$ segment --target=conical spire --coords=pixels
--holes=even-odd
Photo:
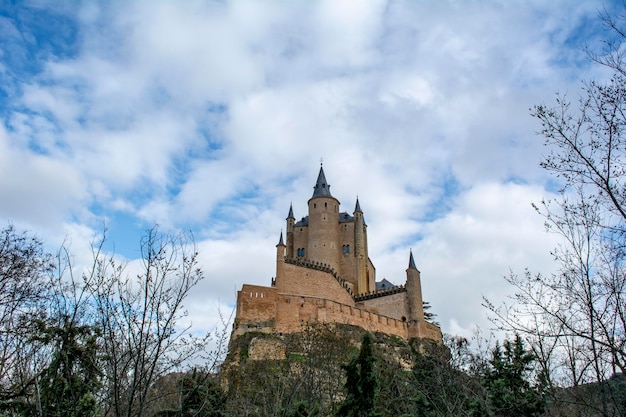
[[[317,197],[325,196],[332,197],[330,190],[330,185],[327,183],[322,165],[320,169],[312,198]]]
[[[355,214],[357,212],[362,213],[362,209],[361,211],[359,200],[357,195],[355,210],[354,209]]]
[[[285,246],[283,238],[283,235],[282,230],[281,230],[279,242],[277,245],[278,246]]]
[[[290,204],[289,212],[288,215],[287,219],[295,219],[293,212],[292,204]]]
[[[412,269],[417,269],[415,264],[412,252],[412,250],[410,250],[410,252],[409,267],[407,268]]]

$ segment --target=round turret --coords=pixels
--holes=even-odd
[[[308,253],[306,257],[311,260],[329,264],[335,270],[339,270],[339,260],[340,250],[338,218],[339,214],[339,201],[330,194],[330,186],[327,182],[324,173],[323,168],[321,167],[314,190],[313,196],[309,199],[308,204],[309,213],[308,220]]]

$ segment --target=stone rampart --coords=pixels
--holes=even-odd
[[[419,334],[421,338],[429,339],[441,342],[442,340],[442,333],[440,327],[437,326],[429,322],[423,321],[419,323]]]
[[[346,304],[323,298],[290,293],[278,293],[276,288],[246,285],[238,292],[237,309],[237,315],[233,329],[233,338],[249,331],[256,331],[266,333],[292,333],[302,331],[303,324],[311,322],[326,323],[338,323],[355,325],[373,332],[381,332],[407,338],[407,324],[400,320],[358,308],[353,303]]]
[[[377,293],[366,294],[360,297],[353,297],[342,284],[346,282],[334,275],[332,269],[322,264],[306,264],[297,262],[283,264],[283,276],[276,278],[276,287],[268,287],[244,284],[237,297],[237,309],[232,338],[250,331],[266,333],[294,333],[302,331],[302,326],[307,323],[338,323],[358,326],[372,332],[380,332],[405,338],[418,336],[441,341],[441,332],[438,327],[425,321],[418,323],[409,331],[409,323],[406,319],[406,290],[404,286],[399,286]]]
[[[407,298],[407,293],[404,287],[395,287],[395,291],[385,291],[384,296],[373,297],[367,296],[358,298],[356,303],[357,307],[370,311],[376,312],[380,314],[404,321],[408,321]]]
[[[348,324],[358,326],[372,332],[382,332],[387,334],[391,334],[407,339],[407,324],[399,320],[352,306],[335,302],[330,300],[305,299],[300,302],[305,306],[310,303],[316,307],[316,321],[323,323],[335,323]],[[278,294],[281,299],[289,296]]]

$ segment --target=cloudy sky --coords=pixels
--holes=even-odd
[[[342,202],[342,211],[352,212],[357,194],[367,222],[370,254],[379,278],[403,284],[411,247],[422,275],[424,296],[432,305],[445,333],[469,335],[475,325],[489,328],[481,297],[499,300],[511,291],[502,278],[511,271],[549,272],[553,267],[549,251],[556,243],[530,205],[550,196],[556,183],[537,166],[546,150],[529,110],[533,105],[553,102],[557,90],[577,100],[582,79],[603,78],[602,70],[589,64],[582,46],[596,47],[604,35],[597,12],[617,6],[597,0],[461,1],[164,1],[0,1],[0,227],[10,223],[38,234],[53,251],[65,240],[76,254],[87,253],[90,240],[108,227],[109,249],[130,260],[138,257],[141,232],[158,223],[163,231],[192,230],[198,243],[206,278],[186,303],[195,327],[210,328],[219,307],[228,313],[243,282],[268,285],[274,273],[275,246],[292,201],[296,218],[304,216],[322,158],[333,195]]]

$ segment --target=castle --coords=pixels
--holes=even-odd
[[[415,338],[429,339],[441,344],[442,334],[439,327],[425,320],[420,275],[410,251],[405,285],[393,286],[387,280],[376,283],[376,270],[368,255],[367,227],[358,199],[352,216],[339,210],[340,203],[332,194],[321,166],[313,194],[308,203],[308,215],[296,222],[291,205],[286,222],[286,244],[281,231],[276,258],[276,275],[270,287],[244,284],[237,296],[236,314],[231,339],[251,331],[276,334],[300,332],[306,323],[341,323],[355,325],[370,331],[395,335],[407,340]]]

